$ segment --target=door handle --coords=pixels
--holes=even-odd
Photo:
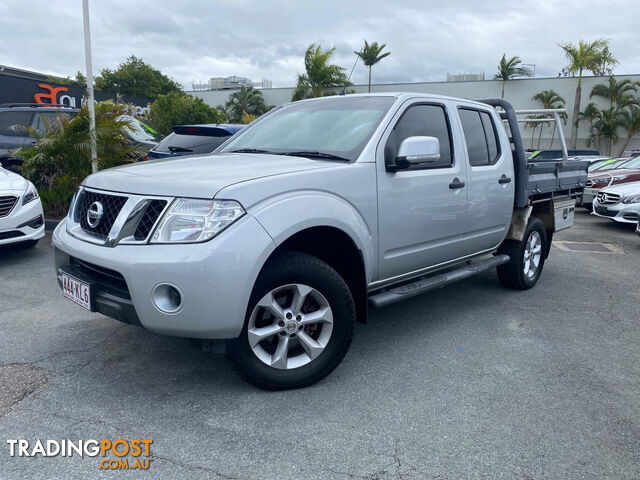
[[[464,187],[465,186],[465,182],[460,181],[457,177],[449,184],[449,188],[452,189],[459,189]]]
[[[504,174],[498,179],[498,183],[501,184],[507,184],[511,182],[513,180],[509,177],[508,177]]]

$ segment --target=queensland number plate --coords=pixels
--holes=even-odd
[[[91,310],[90,291],[90,286],[87,284],[79,280],[64,273],[61,273],[62,277],[62,287],[64,296],[74,302],[88,310]]]

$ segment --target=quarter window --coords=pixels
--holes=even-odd
[[[493,120],[488,112],[481,111],[464,108],[460,108],[459,112],[462,124],[466,142],[470,166],[475,166],[492,165],[497,161],[500,155],[500,150],[495,127]]]
[[[450,131],[445,110],[441,105],[434,105],[420,104],[409,107],[395,126],[389,137],[385,146],[385,161],[388,166],[394,164],[400,145],[404,139],[413,136],[429,136],[438,138],[440,147],[440,157],[438,161],[430,164],[426,168],[435,168],[450,167],[452,163],[452,152]]]

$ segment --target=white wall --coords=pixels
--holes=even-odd
[[[502,81],[488,80],[484,81],[410,83],[388,84],[376,84],[371,87],[372,92],[413,92],[438,94],[471,99],[494,98],[501,96]],[[575,96],[576,78],[551,78],[517,79],[508,81],[505,88],[505,98],[511,102],[516,109],[542,108],[541,104],[531,99],[535,94],[544,90],[553,89],[566,101],[569,118],[571,120]],[[606,100],[596,97],[588,98],[594,85],[608,82],[607,77],[583,77],[581,110],[592,100],[601,107],[608,106]],[[267,105],[279,105],[290,102],[294,88],[274,88],[261,90]],[[201,98],[208,104],[214,107],[224,104],[235,90],[188,92],[193,95]],[[578,148],[585,148],[589,136],[588,122],[584,121],[580,124],[578,139]],[[551,128],[544,128],[540,148],[548,148],[551,135]],[[532,148],[532,130],[526,127],[523,132],[525,148]],[[626,79],[640,82],[640,75],[620,75],[615,77],[619,81]],[[362,94],[367,91],[367,85],[358,85],[348,88]],[[628,149],[640,147],[640,136],[630,142]],[[622,146],[623,139],[612,148],[612,154],[617,155]],[[564,128],[566,138],[570,136],[571,127],[569,120]],[[537,149],[539,129],[535,133],[533,147]],[[560,148],[557,139],[552,147]]]

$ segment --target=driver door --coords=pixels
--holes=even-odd
[[[379,280],[383,281],[453,260],[461,256],[466,226],[467,196],[467,167],[464,155],[457,156],[456,152],[462,152],[462,146],[454,141],[453,122],[449,122],[449,113],[454,106],[447,102],[412,101],[400,110],[391,124],[393,128],[387,130],[381,139],[377,153],[378,186],[379,258]],[[412,136],[429,136],[438,138],[440,146],[440,160],[428,165],[415,165],[405,169],[394,171],[388,167],[394,165],[398,149],[403,140]]]

